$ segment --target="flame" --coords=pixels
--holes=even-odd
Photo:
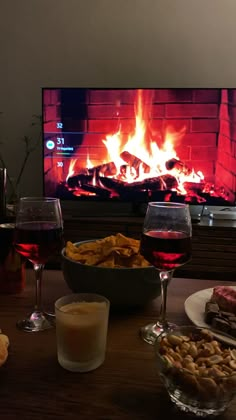
[[[105,145],[107,152],[107,156],[104,163],[111,162],[115,165],[115,173],[106,176],[125,181],[127,183],[131,183],[135,181],[142,181],[148,178],[157,177],[169,174],[176,178],[178,185],[177,191],[181,194],[186,194],[185,183],[201,183],[205,177],[200,171],[196,173],[192,168],[190,169],[181,162],[175,150],[175,146],[182,140],[186,132],[186,127],[184,126],[178,131],[168,125],[162,133],[153,133],[149,124],[151,120],[151,113],[152,97],[146,97],[144,91],[138,89],[137,94],[137,98],[135,106],[135,124],[133,132],[129,134],[127,139],[125,140],[121,125],[116,133],[106,135],[105,139],[100,140]],[[141,161],[136,166],[129,162],[125,161],[122,157],[123,152],[128,152],[131,157]],[[70,163],[67,179],[74,174],[76,159],[72,159]],[[95,167],[89,156],[87,156],[86,168],[89,169]],[[178,163],[172,168],[167,168],[166,163],[172,160]],[[96,186],[96,177],[94,173],[92,185]],[[161,146],[157,141],[157,137],[161,142]],[[102,172],[98,176],[104,176]]]
[[[77,161],[77,159],[71,159],[70,162],[69,167],[68,174],[66,178],[66,182],[68,179],[69,178],[74,175],[75,171],[74,169]]]
[[[116,133],[112,135],[107,135],[105,140],[102,140],[106,147],[108,152],[108,159],[114,162],[115,165],[117,169],[117,175],[119,174],[120,168],[124,163],[123,159],[120,158],[121,142],[121,133],[119,128],[119,131]]]

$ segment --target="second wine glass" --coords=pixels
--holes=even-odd
[[[191,247],[192,227],[190,214],[188,205],[181,203],[159,202],[149,202],[144,220],[143,228],[140,245],[140,252],[158,271],[161,287],[161,310],[157,322],[149,324],[141,328],[140,333],[142,338],[150,344],[154,344],[157,337],[164,331],[173,327],[174,325],[169,323],[166,318],[167,288],[169,283],[172,278],[174,270],[180,266],[187,263],[191,258]]]
[[[41,288],[42,276],[44,267],[50,256],[60,252],[63,245],[62,239],[63,231],[63,224],[59,199],[46,197],[24,197],[19,200],[16,217],[15,234],[14,243],[16,250],[33,264],[36,282],[36,297],[34,309],[30,314],[23,319],[17,322],[17,328],[30,332],[42,331],[53,326],[52,320],[43,311],[41,303]]]

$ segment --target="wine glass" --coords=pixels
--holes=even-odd
[[[56,198],[44,197],[22,197],[19,201],[17,208],[14,241],[15,248],[17,252],[28,259],[33,265],[36,282],[36,295],[34,309],[26,318],[17,322],[18,328],[25,331],[32,332],[41,331],[53,327],[52,318],[42,311],[41,296],[41,286],[43,271],[45,264],[51,256],[59,252],[62,247],[63,225],[61,211],[60,200]]]
[[[140,328],[140,334],[143,339],[150,344],[154,344],[157,337],[163,332],[174,327],[174,324],[170,324],[167,320],[166,315],[167,293],[167,288],[169,283],[172,278],[174,270],[180,266],[187,263],[191,258],[191,248],[192,226],[188,204],[169,202],[149,202],[144,220],[143,229],[140,244],[140,252],[144,257],[148,261],[158,270],[161,286],[161,308],[158,321]]]

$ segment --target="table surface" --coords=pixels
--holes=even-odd
[[[185,418],[182,413],[177,413],[170,402],[158,375],[155,364],[153,347],[140,339],[138,332],[140,327],[151,321],[155,320],[159,312],[160,298],[153,300],[148,307],[123,311],[119,313],[111,312],[109,324],[106,359],[103,365],[89,373],[73,373],[65,370],[57,363],[55,328],[39,333],[28,333],[20,331],[16,328],[16,321],[22,317],[31,310],[34,299],[35,284],[32,270],[27,270],[27,286],[22,294],[14,295],[0,295],[0,327],[3,333],[8,334],[10,341],[9,356],[7,362],[0,368],[0,418],[7,420],[20,418],[24,420],[73,419],[100,419],[104,420],[115,419],[161,419],[166,418],[178,420]],[[186,324],[190,323],[184,311],[184,302],[187,297],[196,291],[222,284],[221,281],[174,278],[169,286],[168,303],[168,316],[169,320],[179,324]],[[61,271],[45,270],[43,281],[43,299],[45,306],[50,309],[57,298],[70,292],[65,283]],[[236,398],[222,418],[226,420],[235,420],[236,408]]]

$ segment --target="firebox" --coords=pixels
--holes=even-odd
[[[43,88],[43,147],[44,169],[44,195],[56,196],[63,200],[122,202],[172,201],[219,206],[235,206],[236,178],[236,89],[160,88],[147,89],[143,88],[129,89],[99,88]]]

